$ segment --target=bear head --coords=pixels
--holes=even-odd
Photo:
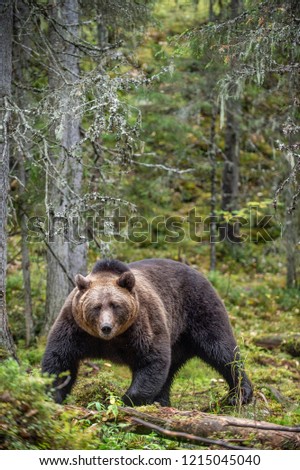
[[[77,289],[73,298],[72,305],[72,310],[74,318],[78,325],[85,331],[93,336],[106,340],[110,340],[115,337],[125,332],[133,323],[136,319],[139,307],[135,289],[135,278],[133,274],[126,266],[120,263],[122,269],[116,269],[112,263],[98,262],[91,273],[86,277],[79,274],[75,277]]]

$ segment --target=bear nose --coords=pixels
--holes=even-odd
[[[103,334],[108,335],[112,330],[112,326],[109,324],[104,324],[101,328],[102,333],[105,333]]]

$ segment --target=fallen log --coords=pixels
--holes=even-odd
[[[128,422],[130,431],[142,434],[146,434],[153,431],[164,436],[169,439],[174,439],[200,445],[236,449],[250,448],[271,449],[300,449],[300,427],[295,427],[283,426],[271,423],[227,416],[210,414],[197,411],[181,411],[177,409],[164,407],[158,407],[146,412],[146,413],[137,409],[125,407],[121,407],[118,422]],[[241,446],[234,446],[230,444],[231,440],[240,442]]]
[[[280,348],[280,350],[287,352],[294,357],[300,357],[300,336],[299,332],[294,334],[284,335],[280,335],[264,336],[257,338],[254,341],[256,345],[266,349],[272,350],[276,348]]]

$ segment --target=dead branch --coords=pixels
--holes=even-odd
[[[241,450],[250,449],[247,447],[230,445],[224,441],[220,440],[215,440],[197,436],[183,432],[171,431],[156,425],[145,421],[138,418],[132,418],[131,420],[136,423],[142,426],[166,437],[169,439],[173,439],[178,440],[184,442],[188,442],[196,444],[205,444],[212,445],[228,449]]]
[[[194,171],[192,168],[186,169],[181,170],[177,168],[169,167],[163,164],[153,163],[154,164],[150,163],[140,162],[132,159],[128,161],[130,162],[129,163],[146,167],[151,168],[157,169],[161,169],[170,172],[180,174],[186,173],[190,173]]]

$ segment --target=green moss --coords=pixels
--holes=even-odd
[[[86,407],[93,402],[101,402],[104,406],[108,405],[111,396],[121,397],[124,393],[129,384],[129,374],[126,382],[126,378],[122,379],[122,375],[117,373],[118,372],[114,368],[108,367],[102,361],[97,363],[97,368],[99,365],[99,371],[94,370],[87,364],[82,364],[77,382],[73,391],[73,392],[68,401],[70,403]]]

